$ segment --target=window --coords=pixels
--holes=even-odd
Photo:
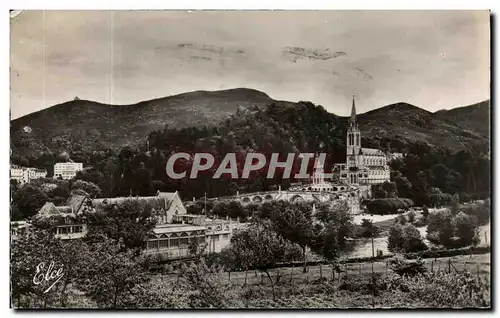
[[[179,245],[180,247],[184,247],[188,246],[188,238],[186,237],[182,238],[181,237],[179,241]]]
[[[224,234],[223,237],[223,239],[229,239],[229,234]]]
[[[170,241],[170,247],[177,247],[179,244],[179,239],[177,238],[171,238]]]
[[[163,239],[158,240],[158,247],[161,248],[168,248],[169,244],[168,246],[168,239],[165,238]]]
[[[82,231],[82,226],[74,226],[73,228],[73,232],[76,233],[81,233]]]
[[[213,236],[213,240],[214,242],[218,242],[219,240],[219,236],[217,235],[215,236]]]

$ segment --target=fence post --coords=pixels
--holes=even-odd
[[[319,266],[320,270],[320,278],[322,279],[323,278],[322,273],[322,267],[320,262]]]
[[[292,265],[291,270],[290,282],[293,286],[293,271],[294,267]]]
[[[348,277],[348,264],[346,261],[345,268],[345,276],[347,280]]]
[[[477,264],[477,276],[479,279],[480,273],[479,269],[479,265],[477,262],[476,266]]]
[[[484,233],[486,246],[488,246],[488,241],[487,234],[486,230]]]
[[[449,258],[448,263],[448,272],[451,273],[451,258]]]
[[[434,261],[432,261],[431,266],[431,272],[435,272],[433,270],[434,265]]]
[[[244,285],[247,285],[247,281],[248,271],[247,269],[245,272],[245,278]]]

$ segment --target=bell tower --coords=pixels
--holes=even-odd
[[[349,169],[352,167],[359,167],[361,164],[359,156],[361,151],[361,134],[358,125],[356,117],[356,111],[354,95],[353,94],[352,104],[351,115],[349,120],[347,132],[346,149],[346,159],[347,168]]]

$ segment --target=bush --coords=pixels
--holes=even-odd
[[[471,206],[465,207],[463,210],[464,213],[470,216],[474,216],[477,226],[485,225],[489,223],[490,219],[491,211],[491,204],[489,199],[485,200],[482,204],[478,204]]]
[[[420,235],[420,232],[411,224],[406,224],[404,227],[399,224],[395,224],[389,229],[388,245],[389,251],[404,252],[416,252],[428,249],[427,248]]]
[[[408,214],[408,222],[413,224],[415,221],[416,215],[414,211],[410,211]]]
[[[372,214],[383,215],[400,213],[402,211],[406,211],[413,205],[413,201],[409,199],[403,198],[380,198],[371,200],[367,203],[367,207],[368,213]]]
[[[427,268],[424,266],[424,262],[419,258],[416,260],[409,260],[400,255],[398,255],[387,261],[391,269],[397,274],[401,276],[414,276],[420,274],[424,274],[427,272]]]

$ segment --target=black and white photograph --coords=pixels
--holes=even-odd
[[[9,304],[12,311],[83,309],[93,310],[292,309],[492,309],[492,200],[491,11],[485,10],[31,10],[9,11],[10,184]]]

